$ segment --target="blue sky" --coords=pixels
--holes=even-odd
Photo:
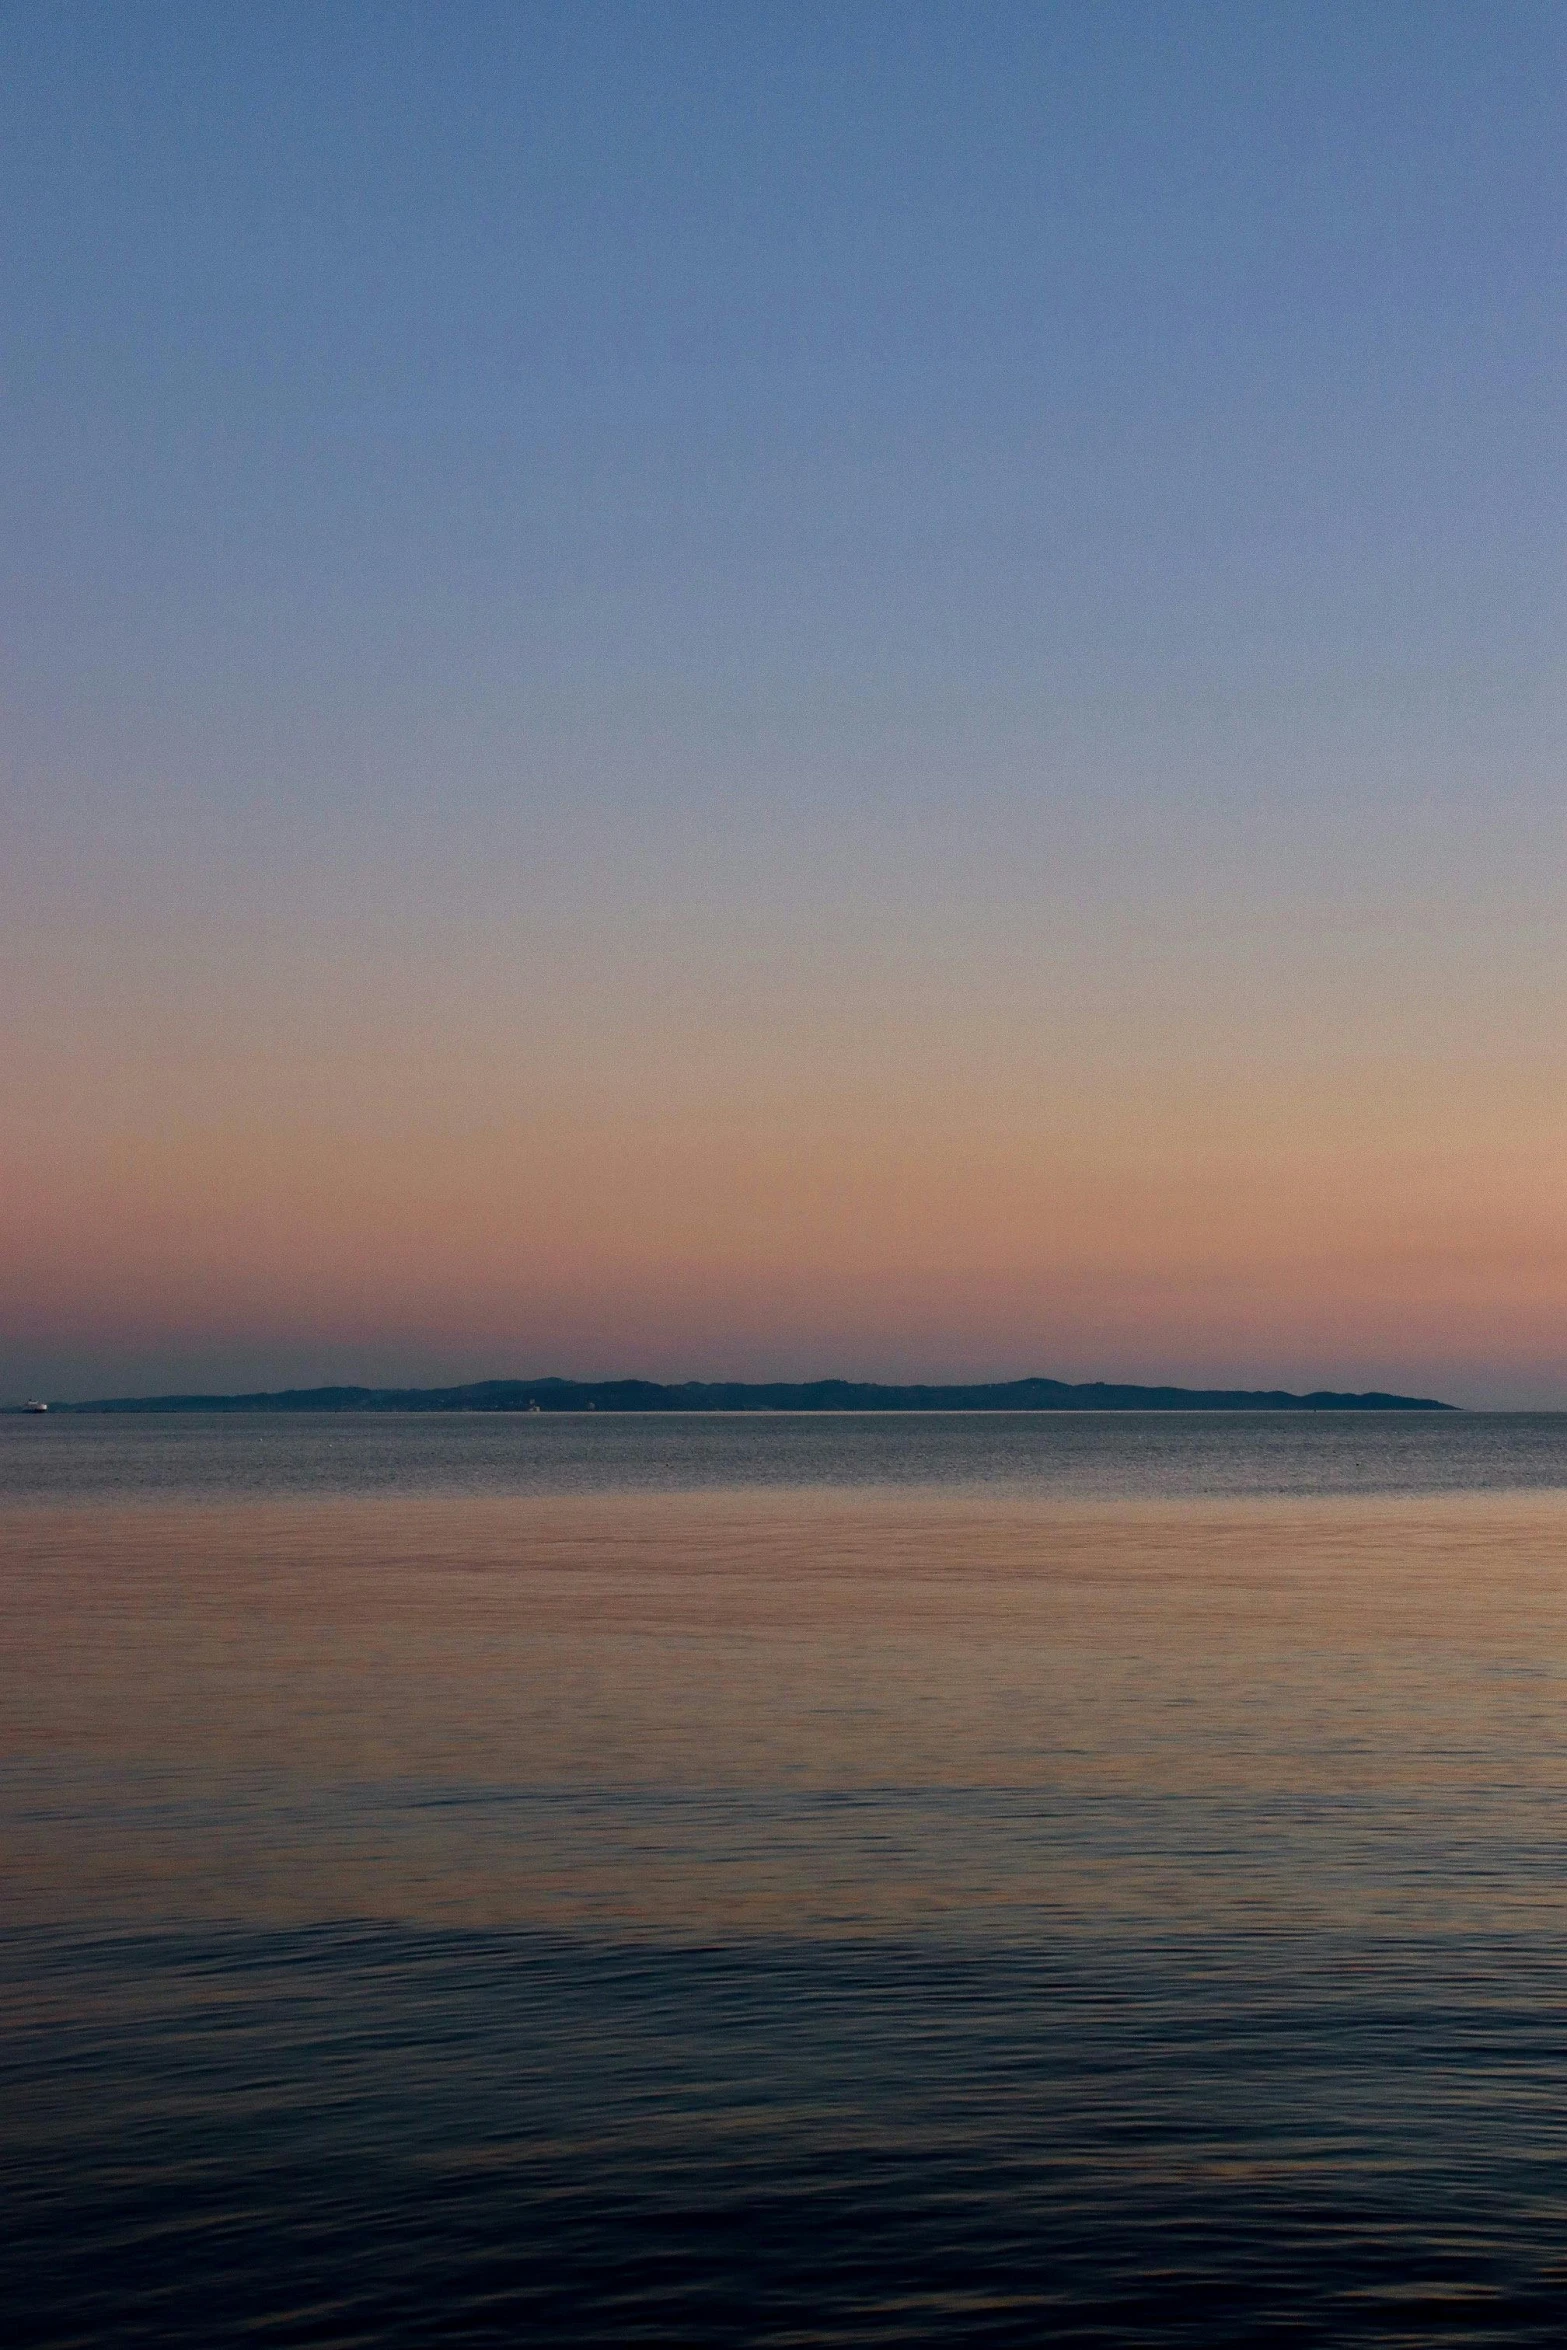
[[[794,1073],[733,1161],[731,1196],[784,1130],[836,1148],[825,1100],[896,1076],[897,1111],[853,1146],[983,1222],[984,1168],[899,1157],[891,1136],[978,1066],[1003,1096],[1123,1104],[1183,1070],[1221,1136],[1263,1076],[1295,1103],[1266,1113],[1300,1184],[1328,1096],[1350,1189],[1359,1088],[1408,1096],[1403,1148],[1450,1148],[1444,1101],[1464,1102],[1480,1156],[1450,1191],[1485,1208],[1520,1266],[1563,1243],[1484,1153],[1549,1154],[1561,992],[1563,14],[1558,7],[1110,6],[13,8],[4,19],[4,612],[11,971],[38,1012],[16,1053],[13,1180],[34,1197],[83,1166],[106,1255],[57,1326],[68,1227],[29,1226],[14,1377],[174,1376],[185,1366],[397,1369],[553,1349],[535,1368],[788,1368],[848,1348],[858,1368],[1104,1369],[1421,1372],[1501,1395],[1567,1394],[1567,1360],[1539,1332],[1422,1288],[1426,1321],[1347,1289],[1343,1337],[1289,1322],[1303,1277],[1280,1234],[1247,1263],[1279,1343],[1213,1305],[1124,1316],[1094,1356],[1092,1242],[1017,1265],[1032,1321],[975,1301],[909,1329],[890,1299],[921,1274],[916,1238],[850,1327],[802,1321],[739,1248],[710,1267],[654,1215],[635,1263],[544,1233],[564,1286],[511,1269],[512,1321],[478,1320],[483,1215],[441,1315],[406,1295],[407,1216],[387,1203],[385,1300],[325,1311],[280,1262],[211,1326],[158,1278],[169,1229],[196,1218],[214,1296],[248,1247],[212,1184],[253,1117],[287,1129],[322,1017],[340,1019],[346,1057],[309,1097],[323,1165],[388,1147],[387,1112],[351,1114],[355,1069],[412,1098],[470,1051],[466,1092],[417,1142],[432,1217],[462,1228],[465,1138],[540,1101],[514,1179],[547,1188],[586,1099],[634,1127],[647,1066],[689,1153],[780,1054]],[[1105,1180],[1143,1178],[1169,1140],[1165,1112],[1106,1149]],[[825,1283],[853,1246],[852,1219],[792,1235]],[[545,1029],[569,1102],[497,1038]],[[1052,1194],[1053,1147],[1033,1129],[1006,1181]],[[629,1282],[643,1303],[622,1334],[603,1298]],[[1417,1254],[1440,1256],[1439,1209],[1426,1201]],[[1032,1046],[1064,1004],[1078,1015],[1041,1059]]]

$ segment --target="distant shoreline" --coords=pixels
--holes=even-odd
[[[670,1386],[642,1380],[574,1381],[551,1377],[534,1380],[496,1380],[443,1388],[325,1387],[227,1395],[163,1395],[49,1403],[50,1414],[91,1414],[411,1412],[808,1413],[955,1411],[1395,1411],[1452,1412],[1460,1408],[1434,1399],[1379,1392],[1204,1390],[1095,1383],[1071,1384],[1039,1377],[999,1383],[897,1385],[829,1379],[800,1383],[690,1382]]]

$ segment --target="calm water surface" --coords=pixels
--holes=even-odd
[[[420,1418],[0,1421],[0,2162],[6,2338],[21,2344],[1559,2343],[1567,2321],[1567,1417],[777,1416],[732,1419]]]

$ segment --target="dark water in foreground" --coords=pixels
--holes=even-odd
[[[0,1422],[0,2302],[5,2340],[22,2344],[1559,2343],[1567,2319],[1567,1418],[875,1419],[856,1421]]]

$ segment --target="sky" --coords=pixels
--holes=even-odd
[[[1061,1378],[1406,1389],[1479,1405],[1567,1406],[1567,918],[1563,307],[1567,8],[1518,0],[780,4],[13,5],[0,18],[0,1397],[517,1376]]]

